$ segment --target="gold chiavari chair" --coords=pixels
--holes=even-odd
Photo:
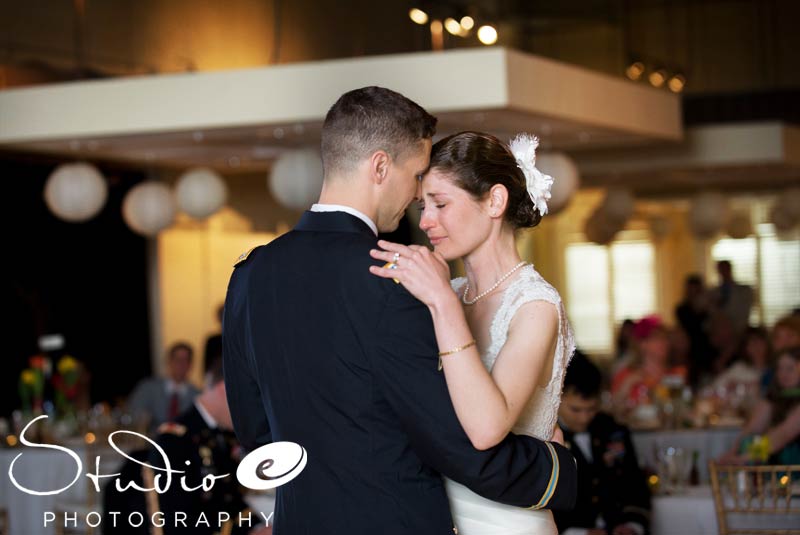
[[[719,465],[713,461],[709,464],[714,500],[720,535],[749,534],[774,535],[800,535],[800,465],[765,465],[759,466]]]

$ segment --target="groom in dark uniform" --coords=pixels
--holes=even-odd
[[[230,281],[223,321],[223,349],[227,390],[235,431],[247,451],[269,442],[292,441],[307,449],[308,464],[297,478],[278,488],[274,522],[274,534],[420,535],[456,533],[441,476],[447,476],[491,500],[526,508],[571,509],[576,495],[576,467],[570,452],[557,444],[511,434],[493,449],[474,450],[456,417],[438,361],[438,349],[428,309],[395,282],[370,275],[370,249],[377,245],[377,233],[393,231],[416,194],[419,177],[426,171],[436,119],[402,95],[383,88],[367,87],[343,94],[328,112],[322,130],[324,184],[319,203],[305,213],[293,231],[240,257]]]

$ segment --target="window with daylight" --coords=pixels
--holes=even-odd
[[[787,314],[800,305],[800,236],[796,231],[793,235],[777,237],[773,225],[767,223],[755,224],[755,235],[745,239],[722,239],[716,242],[711,250],[711,257],[715,261],[710,267],[711,271],[709,280],[716,280],[716,274],[712,274],[717,260],[727,259],[732,262],[734,278],[738,283],[752,285],[756,294],[756,301],[750,320],[753,325],[762,325],[771,326],[781,317]]]
[[[575,333],[577,345],[581,350],[595,354],[612,355],[614,348],[615,327],[626,318],[636,319],[656,311],[655,249],[648,239],[638,238],[637,232],[624,232],[621,239],[608,246],[604,246],[583,242],[570,243],[566,248],[568,314]]]

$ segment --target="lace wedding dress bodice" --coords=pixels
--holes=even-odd
[[[557,341],[552,364],[552,372],[546,387],[537,386],[532,396],[512,430],[515,434],[523,434],[545,440],[550,439],[557,420],[565,371],[575,348],[574,335],[567,319],[564,307],[559,294],[530,264],[520,269],[519,273],[504,290],[501,303],[494,315],[490,328],[490,345],[481,358],[487,370],[491,372],[498,355],[506,342],[511,321],[518,310],[526,303],[539,300],[551,303],[558,309],[559,323]],[[467,278],[462,277],[451,280],[451,285],[458,294],[462,290]]]

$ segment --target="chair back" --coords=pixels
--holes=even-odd
[[[720,535],[749,534],[778,535],[800,535],[800,465],[765,465],[755,466],[733,465],[720,465],[711,460],[709,468]]]

